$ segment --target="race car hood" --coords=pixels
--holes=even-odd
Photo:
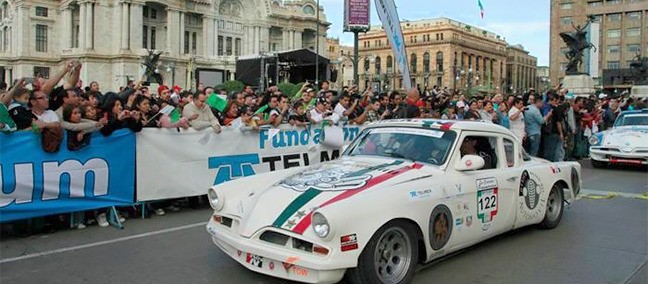
[[[617,147],[624,151],[628,152],[632,151],[636,148],[648,148],[648,127],[629,126],[625,127],[618,127],[611,130],[605,132],[604,134],[602,146],[605,147]]]
[[[278,182],[268,186],[259,184],[258,189],[253,191],[243,199],[239,201],[238,207],[242,217],[238,232],[245,237],[249,237],[262,228],[269,226],[291,231],[301,234],[310,227],[310,218],[314,209],[331,206],[344,200],[352,199],[365,194],[370,194],[381,188],[418,179],[432,174],[434,166],[425,165],[411,161],[379,158],[353,157],[342,157],[337,160],[308,167],[297,173],[289,174]]]

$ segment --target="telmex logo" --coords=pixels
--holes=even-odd
[[[242,155],[238,155],[215,157],[210,157],[208,160],[208,165],[210,169],[218,169],[214,184],[215,185],[237,178],[254,175],[255,173],[251,165],[259,164],[260,160],[258,154],[244,154]]]
[[[42,163],[42,179],[35,177],[35,163],[22,163],[14,164],[13,169],[13,174],[9,171],[6,173],[0,164],[0,207],[4,207],[13,203],[20,204],[33,202],[36,183],[38,181],[43,189],[41,199],[42,201],[59,199],[61,190],[65,186],[69,185],[69,198],[85,198],[86,178],[87,174],[92,173],[94,178],[93,185],[93,196],[108,195],[109,171],[108,164],[104,159],[98,158],[93,158],[84,163],[77,160],[66,160],[60,163],[55,161]],[[13,189],[7,188],[11,184],[15,185]],[[66,175],[68,179],[62,179]]]

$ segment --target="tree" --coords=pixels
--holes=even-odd
[[[245,86],[244,83],[234,80],[232,81],[227,81],[215,87],[217,89],[225,90],[229,93],[234,92],[242,92]]]

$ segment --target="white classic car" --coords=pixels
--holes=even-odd
[[[594,134],[589,137],[591,162],[594,167],[603,167],[609,164],[623,164],[648,165],[648,109],[637,111],[625,111],[619,114],[612,129]]]
[[[579,164],[574,162],[553,163],[528,156],[510,131],[494,124],[481,122],[424,120],[392,120],[371,124],[352,142],[339,159],[304,168],[295,168],[248,177],[211,187],[208,192],[209,201],[214,210],[206,227],[214,243],[224,252],[250,270],[281,278],[310,283],[336,283],[346,276],[351,283],[408,283],[412,278],[417,264],[428,262],[510,230],[530,225],[551,229],[560,224],[564,205],[572,201],[580,189],[581,169]]]

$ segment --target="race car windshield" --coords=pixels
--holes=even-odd
[[[616,120],[615,126],[632,126],[636,125],[643,126],[647,126],[648,124],[648,115],[625,115]]]
[[[357,155],[378,156],[409,160],[437,165],[442,165],[448,157],[456,136],[455,131],[442,131],[430,129],[408,128],[378,128],[368,130],[352,147],[348,152],[348,155],[353,156]]]

